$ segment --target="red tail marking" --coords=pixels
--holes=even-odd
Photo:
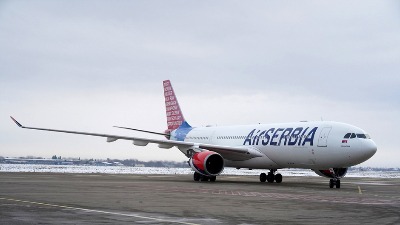
[[[164,93],[166,110],[167,122],[168,130],[165,132],[171,132],[171,131],[176,129],[183,123],[184,119],[182,112],[175,94],[170,81],[169,80],[165,80],[164,82],[163,80]]]

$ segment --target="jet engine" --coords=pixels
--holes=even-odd
[[[200,174],[208,176],[216,176],[220,174],[223,171],[224,167],[224,161],[221,155],[215,152],[211,151],[202,151],[204,152],[200,152],[193,154],[193,155],[189,160],[189,164],[194,170]]]
[[[315,173],[321,176],[329,178],[341,178],[345,176],[347,172],[348,168],[333,168],[334,174],[333,174],[331,170],[327,169],[328,170],[314,170]]]

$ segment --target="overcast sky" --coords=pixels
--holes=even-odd
[[[176,149],[158,149],[155,144],[140,148],[127,141],[106,142],[104,138],[19,129],[10,119],[11,115],[28,126],[150,137],[150,135],[117,129],[113,125],[126,126],[156,131],[165,131],[166,125],[162,81],[170,78],[186,118],[192,126],[292,122],[306,120],[332,120],[352,124],[366,130],[378,146],[378,153],[360,166],[400,167],[399,135],[400,121],[400,3],[396,1],[175,1],[57,1],[0,1],[0,156],[53,156],[91,158],[135,158],[141,160],[168,160],[183,161],[187,158]]]

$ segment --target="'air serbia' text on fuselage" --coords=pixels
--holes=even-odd
[[[303,146],[308,142],[312,147],[315,134],[318,128],[319,127],[315,127],[310,130],[309,127],[304,128],[302,127],[298,127],[296,128],[271,128],[267,130],[261,131],[262,130],[255,131],[258,129],[253,129],[247,136],[243,144],[244,145],[257,145],[261,144],[265,146],[267,145],[276,146],[287,145],[292,146],[296,145],[299,146]]]

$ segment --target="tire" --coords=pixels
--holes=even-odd
[[[273,183],[275,178],[274,174],[272,173],[268,173],[267,178],[267,182],[269,183]]]
[[[275,175],[275,179],[276,183],[281,183],[283,178],[281,174],[280,175],[279,173]]]
[[[193,177],[194,181],[199,181],[200,180],[200,176],[202,175],[198,174],[200,173],[194,172],[194,176]]]
[[[204,175],[201,175],[201,179],[199,180],[204,181],[208,181],[209,179],[209,177]]]
[[[337,189],[340,188],[340,180],[337,180],[336,183],[336,187]]]
[[[265,173],[261,173],[260,176],[260,182],[265,182],[267,179],[267,175]]]
[[[334,186],[334,180],[332,179],[330,179],[329,186],[331,188],[335,187]]]
[[[215,182],[216,180],[216,176],[211,176],[210,178],[210,182]]]

